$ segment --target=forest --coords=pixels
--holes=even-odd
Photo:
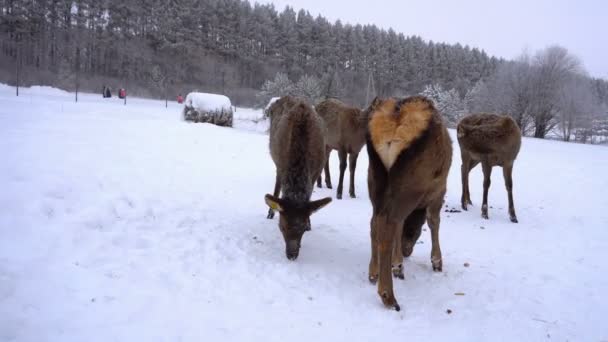
[[[574,139],[585,142],[604,142],[607,134],[608,82],[589,77],[576,57],[557,45],[512,61],[490,56],[480,48],[435,42],[370,25],[331,22],[322,16],[313,17],[309,12],[288,7],[279,12],[274,6],[238,0],[1,0],[0,5],[0,82],[16,85],[50,85],[73,91],[100,92],[104,84],[114,89],[127,88],[130,95],[172,99],[178,94],[194,90],[226,94],[239,106],[262,106],[269,98],[290,91],[313,100],[331,96],[362,107],[376,96],[399,96],[422,93],[434,98],[451,123],[471,110],[501,112],[514,116],[526,134],[542,138],[554,132],[564,140]]]

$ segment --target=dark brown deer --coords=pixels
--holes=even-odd
[[[357,108],[351,107],[336,99],[328,99],[315,106],[315,108],[326,124],[327,130],[326,140],[327,150],[327,162],[325,166],[325,183],[328,188],[332,188],[329,166],[329,157],[332,150],[337,150],[339,155],[340,163],[340,173],[336,198],[342,199],[344,173],[347,165],[347,154],[350,174],[349,194],[351,198],[356,198],[354,178],[358,155],[365,143],[365,136],[367,129],[367,112],[364,112]],[[317,181],[317,186],[321,188],[321,176]]]
[[[491,182],[491,172],[493,166],[501,166],[508,195],[510,222],[518,223],[514,207],[512,190],[513,186],[512,175],[513,165],[521,146],[521,132],[517,124],[511,117],[493,114],[472,114],[462,119],[457,126],[457,135],[462,157],[461,173],[462,179],[462,189],[461,204],[463,209],[467,211],[467,204],[471,204],[468,180],[470,171],[481,162],[484,176],[483,191],[482,217],[488,220],[488,206],[487,201],[488,193]]]
[[[368,126],[367,147],[369,158],[368,185],[370,198],[373,208],[373,215],[371,221],[371,258],[369,268],[369,281],[378,285],[378,292],[384,304],[399,311],[400,307],[395,298],[393,291],[392,276],[403,279],[403,257],[411,255],[414,246],[421,233],[422,225],[428,220],[432,241],[431,262],[434,271],[442,271],[442,258],[439,240],[440,213],[446,191],[447,177],[452,158],[452,142],[440,116],[431,101],[421,95],[402,99],[375,99],[372,105],[372,112]]]
[[[322,121],[313,108],[302,101],[292,97],[283,97],[275,102],[269,109],[271,121],[270,136],[270,153],[276,167],[276,175],[274,195],[267,194],[264,199],[269,207],[268,218],[273,219],[275,210],[280,212],[279,227],[286,243],[286,257],[291,260],[298,258],[303,232],[310,230],[310,215],[331,202],[331,197],[311,202],[310,200],[315,181],[319,176],[325,163],[325,151],[324,128]]]

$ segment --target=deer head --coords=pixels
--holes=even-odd
[[[295,260],[298,256],[302,237],[305,232],[311,230],[310,217],[313,213],[330,203],[332,199],[329,197],[303,204],[299,204],[286,199],[280,199],[269,194],[265,196],[266,204],[272,209],[279,212],[280,216],[279,223],[279,227],[284,238],[286,246],[286,257],[290,260]]]

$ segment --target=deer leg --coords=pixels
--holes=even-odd
[[[403,229],[403,225],[399,225],[395,231],[395,235],[393,239],[392,258],[392,270],[393,276],[400,279],[404,279],[403,264],[402,241]]]
[[[441,209],[443,204],[443,194],[438,199],[429,205],[426,211],[428,223],[431,233],[432,245],[431,256],[431,260],[433,271],[440,272],[442,271],[442,255],[440,247],[439,238],[440,214]]]
[[[332,150],[330,147],[326,147],[326,153],[327,159],[326,164],[324,168],[325,176],[325,182],[328,189],[332,189],[332,185],[331,181],[330,170],[329,162],[330,156]]]
[[[461,205],[462,209],[466,211],[468,202],[467,200],[467,196],[469,189],[468,181],[469,177],[469,173],[470,167],[469,168],[470,159],[466,158],[463,158],[461,169],[462,194],[461,197]]]
[[[347,164],[347,155],[346,151],[342,150],[339,150],[340,168],[339,182],[337,190],[337,199],[342,199],[343,183],[344,175]]]
[[[483,161],[482,164],[483,173],[484,177],[483,186],[483,198],[482,213],[482,217],[485,219],[489,219],[488,212],[488,194],[489,188],[491,184],[491,175],[492,167],[487,161]]]
[[[322,170],[320,170],[317,175],[313,175],[312,182],[312,187],[314,188],[315,183],[316,183],[320,184],[321,174],[322,174]]]
[[[273,196],[277,198],[280,194],[281,187],[279,174],[277,170],[275,181],[275,185],[274,189]],[[273,219],[275,214],[273,209],[271,208],[269,208],[267,218],[269,219]]]
[[[370,221],[371,252],[371,256],[370,260],[368,278],[371,284],[377,284],[379,272],[378,267],[379,267],[378,260],[378,236],[375,223],[374,225],[375,218],[375,214]]]
[[[421,234],[422,227],[426,220],[426,209],[417,209],[410,214],[405,221],[403,226],[402,245],[402,253],[404,257],[409,257],[412,253],[415,245]]]
[[[469,179],[468,175],[469,175],[471,170],[477,165],[479,164],[479,161],[473,160],[469,162],[469,169],[467,174],[466,199],[467,204],[471,205],[473,204],[470,197],[469,184]]]
[[[318,188],[322,188],[322,173],[320,173],[318,178],[316,180],[316,184]]]
[[[462,191],[461,202],[461,206],[464,211],[468,210],[467,205],[472,205],[472,202],[470,198],[469,183],[469,176],[470,172],[480,161],[475,161],[470,158],[470,156],[464,156],[464,154],[462,158],[461,173]]]
[[[355,173],[357,162],[358,157],[358,153],[350,153],[349,158],[350,183],[349,186],[349,194],[351,198],[356,198],[355,191]]]
[[[385,306],[391,307],[398,311],[401,309],[394,296],[391,269],[391,262],[395,235],[397,229],[400,224],[394,221],[389,221],[388,216],[384,215],[377,215],[372,223],[375,227],[378,244],[377,248],[378,252],[379,269],[378,288],[378,293]]]
[[[508,193],[509,209],[509,214],[511,222],[518,223],[518,220],[515,213],[513,197],[512,191],[513,187],[512,174],[513,164],[511,163],[503,166],[503,174],[506,188]]]

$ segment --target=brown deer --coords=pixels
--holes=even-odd
[[[403,257],[411,255],[414,246],[421,233],[422,225],[428,220],[432,241],[431,262],[434,271],[442,271],[442,258],[439,240],[440,212],[446,190],[447,177],[452,158],[452,143],[447,130],[440,116],[431,101],[421,95],[402,99],[375,99],[372,104],[367,137],[367,149],[369,157],[368,184],[370,198],[373,208],[373,215],[371,221],[371,258],[369,268],[369,279],[374,285],[377,281],[378,292],[384,304],[399,311],[400,307],[395,298],[393,291],[392,276],[403,279]]]
[[[340,173],[336,198],[342,199],[344,173],[347,165],[347,154],[350,174],[349,194],[351,198],[356,198],[354,178],[358,155],[365,143],[365,137],[367,129],[367,113],[357,108],[351,107],[336,99],[327,99],[316,106],[315,108],[326,124],[327,130],[326,141],[327,161],[325,165],[325,183],[328,188],[332,188],[329,166],[329,157],[332,150],[337,150],[339,155],[340,163]],[[317,181],[317,186],[321,188],[321,176]]]
[[[515,212],[512,193],[513,187],[512,175],[513,165],[521,146],[521,130],[511,117],[493,114],[471,114],[460,121],[457,127],[457,136],[461,151],[462,163],[461,167],[462,187],[461,203],[463,210],[467,210],[467,204],[472,204],[470,197],[468,177],[470,172],[477,164],[481,163],[484,176],[483,191],[482,217],[488,220],[488,206],[487,202],[488,192],[491,182],[491,172],[493,166],[502,166],[506,189],[508,193],[509,213],[511,222],[518,223]]]
[[[274,194],[265,196],[265,201],[270,208],[268,214],[269,219],[273,219],[275,210],[280,212],[279,227],[286,245],[286,257],[291,260],[298,258],[303,232],[310,230],[310,215],[331,202],[331,197],[311,202],[310,200],[315,181],[319,176],[325,163],[325,152],[324,127],[321,119],[312,107],[295,98],[287,96],[276,101],[269,109],[271,121],[270,134],[270,153],[276,167],[276,176]]]

